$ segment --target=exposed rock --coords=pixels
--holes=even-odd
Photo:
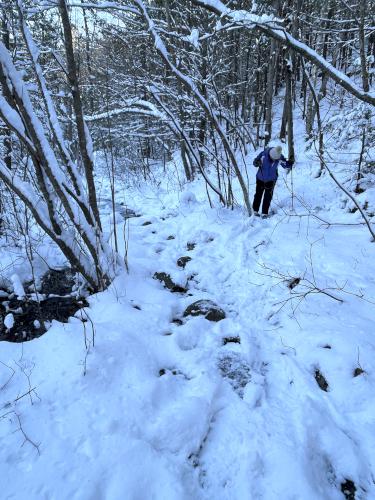
[[[235,353],[231,353],[219,359],[218,366],[223,377],[227,379],[236,393],[242,398],[244,393],[244,389],[251,380],[251,371],[249,366],[243,358],[239,354]]]
[[[183,315],[184,317],[189,316],[196,316],[203,315],[207,320],[217,322],[225,318],[226,316],[224,311],[217,305],[213,302],[209,300],[198,300],[187,307]]]
[[[317,383],[321,389],[322,390],[328,393],[329,385],[327,381],[320,371],[317,368],[315,371],[315,379]]]
[[[41,281],[40,293],[48,295],[58,295],[63,296],[71,293],[73,289],[74,285],[74,273],[71,268],[64,268],[62,269],[50,269],[43,277]],[[32,286],[28,288],[32,290]]]
[[[187,245],[187,250],[190,251],[194,250],[196,246],[196,243],[192,242],[188,242]]]
[[[356,498],[356,487],[353,481],[349,479],[346,479],[345,482],[341,483],[341,490],[343,494],[347,500],[355,500]]]
[[[175,238],[175,236],[173,235],[169,235],[167,238],[167,240],[174,240]]]
[[[177,261],[177,266],[182,267],[180,268],[185,268],[186,264],[193,259],[190,258],[192,257],[186,256],[181,256]]]
[[[288,281],[288,288],[292,290],[293,289],[300,283],[301,279],[299,276]]]
[[[185,374],[184,374],[179,370],[175,369],[163,368],[159,370],[159,375],[160,377],[169,373],[175,376],[180,375],[181,375],[185,378],[187,378]]]
[[[356,367],[353,373],[353,377],[355,377],[359,376],[364,373],[365,373],[365,369],[364,371],[361,367]]]
[[[0,341],[21,342],[31,340],[40,336],[48,330],[48,323],[54,320],[65,322],[80,309],[88,305],[84,299],[78,300],[75,297],[67,296],[65,297],[53,297],[47,298],[38,302],[26,299],[26,300],[11,299],[9,302],[5,303],[7,312],[12,314],[14,318],[14,326],[10,329],[4,324],[5,314],[2,310],[0,313]]]
[[[153,223],[150,221],[146,221],[141,225],[144,226],[150,225]]]
[[[173,318],[171,322],[179,326],[183,325],[183,321],[181,319],[177,318]]]
[[[164,286],[172,292],[177,292],[184,293],[186,292],[186,288],[182,287],[181,286],[174,283],[170,275],[164,272],[158,272],[154,273],[153,278],[158,280],[164,284]]]
[[[241,342],[241,340],[239,336],[234,336],[236,337],[224,337],[223,340],[223,345],[225,345],[229,343],[235,343],[240,344]]]

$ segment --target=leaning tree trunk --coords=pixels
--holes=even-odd
[[[115,272],[114,266],[120,262],[105,242],[80,178],[80,174],[66,146],[62,129],[39,62],[39,51],[33,40],[24,18],[22,0],[18,0],[17,5],[21,30],[39,90],[40,96],[39,102],[44,112],[43,123],[34,108],[23,74],[15,67],[10,53],[0,41],[0,81],[2,93],[0,97],[0,116],[8,129],[27,151],[33,166],[25,171],[15,164],[11,172],[4,161],[0,157],[0,178],[8,187],[28,208],[39,225],[59,247],[72,266],[83,275],[94,291],[102,289],[109,283]],[[86,145],[90,143],[86,134]]]
[[[266,90],[265,101],[265,145],[266,147],[271,139],[272,133],[272,105],[273,101],[274,81],[275,74],[276,52],[276,43],[274,39],[271,40],[270,49],[269,62],[267,72]]]
[[[101,224],[96,194],[93,171],[94,170],[93,163],[91,138],[87,127],[84,120],[83,108],[82,103],[78,78],[78,74],[74,55],[72,33],[67,4],[65,0],[59,0],[59,10],[62,22],[64,34],[64,41],[68,71],[67,75],[70,86],[73,99],[73,104],[77,129],[80,153],[85,172],[88,190],[89,204],[94,216],[98,228],[101,229]]]

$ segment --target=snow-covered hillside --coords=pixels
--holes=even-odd
[[[197,182],[181,193],[176,190],[172,172],[162,186],[125,187],[118,194],[118,199],[142,216],[129,219],[125,231],[120,217],[117,230],[128,244],[129,273],[120,274],[108,290],[89,298],[90,307],[80,312],[68,324],[55,323],[44,336],[24,344],[0,343],[0,498],[21,500],[214,499],[243,500],[375,498],[375,385],[374,362],[375,272],[374,245],[359,215],[342,210],[343,197],[327,176],[316,180],[312,174],[315,168],[301,152],[294,174],[294,211],[290,194],[291,176],[280,175],[273,206],[277,213],[267,220],[249,219],[241,209],[210,208],[203,186]],[[202,316],[183,316],[186,307],[198,300],[212,300],[227,316],[215,323]],[[155,273],[168,273],[175,284],[188,291],[172,293],[153,277]],[[103,186],[101,207],[109,225],[111,208],[108,191]],[[176,265],[180,257],[190,257],[184,268]]]

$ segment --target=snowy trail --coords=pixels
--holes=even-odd
[[[274,234],[275,228],[282,233],[285,229],[281,217],[276,217],[270,221],[253,221],[254,227],[248,227],[244,238],[244,227],[232,230],[231,236],[225,243],[215,234],[206,252],[199,249],[195,250],[201,264],[188,263],[191,269],[195,272],[198,283],[195,290],[204,290],[206,298],[217,300],[224,309],[232,312],[232,324],[226,326],[231,333],[235,330],[242,337],[239,352],[250,368],[253,378],[249,385],[255,384],[255,388],[246,388],[248,392],[243,401],[238,401],[233,412],[231,399],[216,417],[200,455],[202,461],[199,465],[204,497],[211,498],[220,490],[223,498],[242,498],[251,491],[254,498],[325,498],[342,498],[343,494],[338,487],[346,480],[345,474],[353,478],[353,470],[345,469],[345,460],[337,459],[335,464],[331,463],[330,453],[334,453],[334,443],[339,443],[343,452],[359,461],[354,467],[364,483],[371,484],[371,470],[355,436],[352,435],[352,422],[348,422],[339,413],[327,394],[321,391],[313,377],[314,371],[298,360],[296,348],[285,345],[281,336],[268,332],[279,329],[267,324],[268,308],[273,312],[270,301],[267,297],[270,293],[270,285],[260,286],[262,290],[255,295],[251,291],[252,284],[251,279],[259,270],[259,263],[255,258],[257,248],[262,247],[265,261],[274,250],[271,243],[271,252],[267,252],[267,247]],[[228,448],[228,438],[215,437],[216,420],[220,427],[232,430],[229,442],[233,445]],[[233,257],[232,268],[223,262],[222,247]],[[298,234],[302,229],[299,221],[293,226],[288,220],[288,230]],[[332,444],[331,449],[327,451],[326,442],[321,442],[328,434]],[[213,456],[220,455],[220,460],[211,462]],[[238,284],[241,279],[242,293],[238,293]],[[233,290],[236,290],[236,304],[233,303]],[[242,239],[240,251],[238,237],[241,233]],[[362,498],[361,492],[357,490],[357,498]],[[318,422],[325,430],[319,431]],[[345,470],[336,470],[342,464]],[[199,267],[205,271],[203,278]],[[281,254],[285,255],[284,251],[278,247]],[[155,243],[163,243],[156,238]],[[253,267],[247,267],[253,261]]]
[[[82,324],[74,317],[68,325],[54,324],[46,335],[22,346],[3,343],[0,359],[17,371],[0,395],[2,403],[13,400],[16,388],[21,392],[28,382],[19,365],[30,375],[41,399],[32,404],[24,398],[15,407],[27,433],[40,447],[40,456],[29,442],[24,445],[13,414],[0,425],[0,463],[6,474],[0,474],[0,486],[5,498],[101,500],[134,499],[260,500],[375,499],[373,472],[375,457],[375,378],[371,369],[375,345],[370,327],[374,309],[357,297],[334,291],[344,300],[342,304],[322,294],[309,295],[299,306],[289,300],[283,308],[279,302],[292,297],[286,282],[271,276],[273,269],[294,277],[311,278],[314,273],[321,289],[346,280],[349,291],[364,290],[374,293],[375,263],[370,259],[367,237],[359,227],[354,242],[348,245],[345,228],[323,232],[315,220],[286,218],[281,211],[268,221],[247,219],[240,210],[209,209],[203,192],[199,201],[190,193],[184,193],[179,201],[165,193],[139,193],[128,204],[142,217],[129,219],[129,274],[119,276],[109,290],[91,298],[88,313],[95,326],[96,345],[85,355]],[[227,317],[216,324],[201,317],[183,318],[183,312],[194,300],[211,299],[225,311]],[[187,293],[171,293],[152,277],[155,272],[167,272],[178,285],[188,285]],[[325,393],[313,378],[318,369],[330,386]],[[111,221],[109,199],[102,203],[103,214]],[[183,270],[175,264],[183,255],[191,258]],[[359,359],[365,373],[353,378]],[[0,386],[7,380],[8,372],[0,371]],[[16,481],[20,471],[24,474],[22,483]],[[338,260],[336,248],[341,248],[342,259]],[[55,479],[46,485],[45,476]],[[81,376],[86,362],[87,374]],[[123,224],[119,218],[119,235]]]

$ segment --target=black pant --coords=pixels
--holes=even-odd
[[[273,195],[274,188],[277,181],[269,181],[265,182],[256,178],[256,190],[253,203],[253,210],[258,213],[261,202],[263,196],[262,214],[268,214],[269,209],[270,205]]]

